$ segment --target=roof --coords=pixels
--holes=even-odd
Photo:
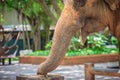
[[[13,31],[15,28],[15,31],[31,31],[31,27],[28,25],[15,25],[17,26],[13,25],[3,25],[4,31]]]
[[[9,32],[14,30],[15,31],[31,31],[31,26],[29,25],[2,25],[2,26],[4,29],[4,31]],[[52,26],[51,25],[50,30],[54,30],[54,28],[56,27]],[[44,28],[45,27],[41,26],[41,30],[44,30]]]

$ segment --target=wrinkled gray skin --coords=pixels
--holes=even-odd
[[[81,31],[81,38],[83,43],[85,43],[86,39],[86,38],[90,33],[95,32],[102,30],[107,26],[113,27],[112,21],[113,23],[113,15],[111,11],[109,9],[104,3],[104,0],[64,0],[64,9],[63,9],[60,17],[56,25],[54,34],[53,38],[53,42],[51,50],[49,55],[46,61],[39,65],[38,71],[37,73],[41,75],[45,75],[49,72],[55,69],[61,62],[64,57],[66,52],[71,38],[76,32]],[[102,7],[99,6],[103,5],[102,6]],[[102,13],[103,12],[105,13]],[[107,14],[108,13],[110,14]]]

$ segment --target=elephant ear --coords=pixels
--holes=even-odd
[[[111,9],[112,10],[117,10],[120,6],[119,4],[120,0],[105,0],[105,1],[109,6]]]

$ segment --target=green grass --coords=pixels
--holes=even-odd
[[[117,53],[118,51],[118,49],[107,49],[103,51],[104,50],[91,49],[89,48],[85,49],[87,48],[81,50],[75,51],[68,51],[66,54],[66,56],[76,56],[87,55],[91,55],[104,54],[108,54]]]
[[[75,56],[88,55],[93,55],[102,54],[106,54],[117,53],[118,51],[118,49],[117,48],[111,49],[107,48],[102,50],[98,49],[84,48],[86,49],[80,49],[76,51],[67,51],[66,56]],[[26,54],[25,56],[48,56],[50,51],[48,50],[43,51],[39,50],[41,51],[34,51],[36,52]]]
[[[11,60],[16,61],[20,60],[19,59],[19,57],[15,57]]]
[[[38,50],[40,51],[35,51],[31,53],[25,54],[25,56],[48,56],[49,54],[49,50],[43,50],[45,51],[41,50]]]

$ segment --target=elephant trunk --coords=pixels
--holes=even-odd
[[[50,53],[50,54],[47,59],[46,61],[41,64],[40,65],[38,69],[38,74],[40,74],[44,75],[53,70],[60,64],[65,55],[66,51],[68,47],[68,45],[70,41],[70,36],[65,36],[67,35],[61,36],[63,35],[57,35],[57,33],[54,37],[52,47]],[[59,37],[60,36],[62,37]],[[57,38],[58,37],[60,38]],[[66,38],[63,38],[64,37]]]
[[[66,32],[68,30],[64,30],[62,27],[61,29],[57,28],[54,33],[53,41],[52,46],[50,51],[50,55],[48,57],[46,61],[39,65],[38,72],[38,74],[44,75],[53,70],[59,65],[64,57],[69,44],[71,37],[71,35]]]
[[[73,23],[69,21],[71,21],[73,16],[70,15],[69,17],[68,14],[69,16],[68,12],[66,16],[65,12],[64,14],[62,14],[57,23],[54,34],[53,39],[53,41],[51,49],[50,54],[45,62],[44,62],[39,65],[38,72],[36,73],[43,75],[45,75],[49,72],[55,69],[61,62],[64,57],[66,52],[71,38],[76,31],[80,29],[76,28],[75,27],[70,25],[70,23]]]

